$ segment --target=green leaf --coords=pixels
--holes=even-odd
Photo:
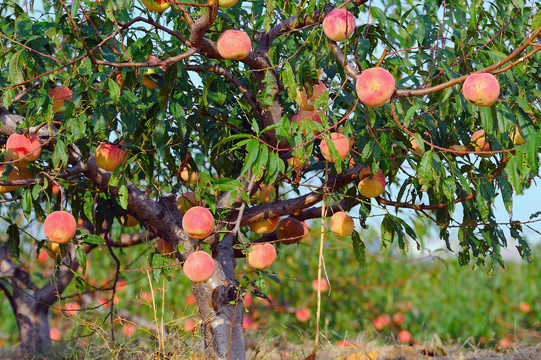
[[[59,168],[62,167],[67,164],[68,160],[67,148],[65,144],[62,139],[58,138],[52,155],[53,164],[55,168]]]
[[[241,171],[241,175],[244,175],[248,169],[250,169],[257,159],[259,154],[260,149],[259,144],[259,140],[257,139],[253,139],[249,140],[246,146],[247,155],[242,169]]]
[[[263,81],[264,86],[257,95],[257,99],[263,107],[267,109],[272,107],[274,102],[274,97],[273,93],[274,85],[274,79],[271,71],[266,71],[264,80]]]
[[[352,238],[354,254],[356,258],[359,263],[361,269],[365,267],[366,261],[366,250],[364,242],[362,241],[358,232],[354,230],[352,234]]]
[[[10,255],[18,259],[20,254],[19,248],[20,244],[20,242],[19,229],[17,225],[13,224],[10,224],[7,229],[8,239],[8,243]]]
[[[86,243],[98,245],[101,245],[105,243],[103,239],[99,236],[94,234],[86,234],[88,235],[83,235],[80,240]]]
[[[24,81],[24,78],[20,62],[20,56],[22,52],[22,50],[18,52],[17,52],[10,58],[8,66],[9,70],[9,80],[10,78],[12,84],[16,84],[20,83]]]
[[[386,214],[381,224],[381,251],[388,250],[392,244],[394,238],[395,232],[395,228],[393,220],[391,215],[390,214]]]
[[[92,221],[93,217],[93,212],[94,198],[91,192],[87,190],[85,193],[84,198],[84,202],[83,209],[84,213],[87,218],[88,219]]]
[[[110,96],[112,100],[116,103],[119,102],[120,98],[120,93],[121,91],[119,86],[116,81],[111,78],[108,78],[108,83]]]
[[[76,257],[82,269],[82,274],[84,275],[86,272],[87,258],[86,254],[79,245],[76,248]]]
[[[128,199],[129,193],[127,188],[126,185],[122,184],[119,189],[118,191],[120,196],[119,197],[119,202],[122,208],[126,210],[127,210],[128,203]]]

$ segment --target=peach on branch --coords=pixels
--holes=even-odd
[[[58,243],[49,241],[47,243],[46,250],[47,254],[50,258],[54,260],[57,256],[64,257],[67,253],[66,249],[63,251]]]
[[[142,0],[143,3],[146,8],[150,11],[158,12],[162,12],[168,9],[170,6],[169,2],[166,0]]]
[[[133,216],[129,214],[127,214],[125,215],[120,217],[119,220],[122,226],[129,227],[133,227],[138,225],[139,223],[138,219]]]
[[[349,152],[350,146],[350,142],[347,137],[340,133],[336,132],[330,134],[330,139],[332,142],[339,155],[341,160],[344,160],[347,156]],[[331,155],[330,148],[325,137],[321,142],[320,147],[321,153],[326,160],[331,162],[333,161]]]
[[[178,175],[186,184],[197,184],[199,180],[199,177],[196,171],[192,170],[190,165],[188,164],[180,169],[179,168]]]
[[[7,177],[7,180],[12,181],[17,180],[21,180],[20,172],[19,171],[17,167],[13,167],[11,171]],[[0,188],[0,194],[5,194],[5,193],[13,191],[19,187],[15,185],[11,186],[5,185],[1,185]],[[4,174],[5,165],[0,165],[0,176],[1,178]]]
[[[342,211],[336,213],[331,217],[330,222],[330,230],[337,236],[341,237],[345,237],[351,235],[354,229],[354,222],[352,218],[344,212]]]
[[[483,158],[488,158],[494,155],[492,154],[494,153],[488,152],[491,151],[490,144],[486,139],[486,135],[484,130],[478,130],[473,134],[471,138],[471,142],[473,143],[474,150],[480,152],[476,154]]]
[[[276,234],[279,241],[280,241],[284,244],[288,245],[296,243],[302,240],[304,236],[305,232],[304,225],[298,220],[290,217],[281,219],[276,230]]]
[[[211,212],[207,209],[198,205],[187,210],[185,214],[182,219],[182,224],[183,228],[187,235],[194,239],[201,239],[205,238],[211,234],[214,230],[215,225],[215,221],[213,216]]]
[[[69,242],[75,235],[77,229],[77,225],[75,219],[72,214],[65,211],[55,211],[48,215],[44,222],[43,227],[44,232],[49,241],[60,244]]]
[[[489,73],[482,73],[478,74],[473,74],[468,76],[464,82],[463,87],[463,95],[467,101],[474,105],[484,107],[488,107],[495,103],[498,99],[500,91],[499,83],[495,76]]]
[[[512,141],[514,145],[521,145],[525,143],[525,141],[520,132],[519,129],[518,124],[512,132],[511,132],[510,136]]]
[[[247,261],[250,266],[255,269],[264,269],[269,267],[273,264],[276,259],[276,251],[273,245],[269,243],[264,243],[262,244],[256,244],[251,246],[250,251],[246,254]]]
[[[387,70],[380,67],[365,69],[357,78],[356,83],[356,91],[359,99],[364,105],[375,108],[382,106],[389,101],[395,90],[395,80],[391,73]]]
[[[150,90],[157,89],[159,86],[157,82],[152,79],[152,75],[156,74],[155,70],[151,68],[148,68],[144,73],[142,83],[146,88]]]
[[[182,194],[177,200],[176,204],[179,211],[182,216],[184,216],[187,210],[199,204],[198,203],[196,196],[197,195],[193,192],[187,192],[183,194]]]
[[[267,203],[271,201],[271,200],[275,195],[276,190],[274,186],[272,184],[266,185],[268,184],[259,184],[259,189],[256,193],[256,197],[258,198],[260,203]]]
[[[161,238],[159,238],[156,244],[156,247],[158,251],[161,255],[168,255],[173,253],[175,251],[174,250],[171,244],[167,241]]]
[[[101,168],[107,171],[114,171],[114,169],[123,163],[126,159],[127,151],[119,146],[107,143],[101,143],[96,150],[95,157],[97,165]]]
[[[323,28],[324,32],[328,38],[334,41],[339,42],[345,40],[351,36],[354,31],[355,27],[355,19],[352,13],[345,9],[335,9],[325,16],[323,23]]]
[[[291,121],[295,122],[300,124],[306,122],[313,122],[321,124],[322,122],[320,116],[319,117],[320,112],[316,110],[310,110],[312,111],[301,109],[296,113],[296,114],[292,116]],[[318,130],[313,130],[314,134],[318,134]],[[304,131],[304,135],[306,136],[306,131]]]
[[[229,60],[241,60],[245,58],[249,55],[251,48],[251,41],[248,35],[244,32],[239,30],[234,30],[230,29],[223,32],[217,41],[217,48],[218,52],[222,58]]]
[[[280,220],[279,216],[278,218],[267,219],[263,219],[249,224],[249,228],[256,234],[267,234],[272,232],[275,231],[278,226]]]
[[[229,8],[235,5],[238,1],[239,0],[219,0],[219,6],[223,8]]]
[[[215,267],[214,261],[210,255],[204,251],[195,251],[188,256],[183,266],[184,274],[193,282],[204,282],[208,280],[214,273]]]
[[[6,143],[6,148],[8,155],[11,160],[17,160],[21,159],[26,162],[32,162],[38,159],[40,155],[41,151],[41,145],[40,141],[38,137],[35,133],[31,133],[27,135],[20,135],[15,133],[10,135]]]
[[[311,91],[310,97],[308,100],[308,95],[306,90],[303,86],[302,91],[297,89],[298,104],[302,110],[310,111],[314,111],[314,106],[311,104],[316,102],[316,100],[328,90],[324,82],[320,80],[317,84],[312,86]]]
[[[385,187],[385,177],[381,169],[378,169],[377,173],[374,175],[371,174],[371,170],[369,167],[365,167],[360,171],[359,176],[360,181],[358,185],[358,189],[361,195],[368,198],[373,198],[379,196],[384,193]]]
[[[63,85],[51,88],[50,88],[47,94],[53,101],[53,111],[56,113],[62,114],[64,111],[60,109],[65,105],[65,101],[72,102],[73,91],[66,86]]]

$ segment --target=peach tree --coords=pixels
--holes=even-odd
[[[117,247],[144,246],[160,237],[160,248],[176,252],[174,261],[158,255],[150,267],[177,261],[193,283],[208,358],[244,359],[243,306],[244,285],[236,276],[237,261],[247,257],[255,275],[271,272],[274,259],[305,238],[305,220],[321,218],[320,257],[329,234],[349,238],[362,266],[365,248],[362,235],[368,219],[377,215],[380,224],[382,252],[396,242],[405,252],[418,238],[407,217],[420,217],[434,224],[449,249],[457,251],[460,264],[503,265],[500,249],[513,243],[524,258],[531,259],[530,249],[522,233],[523,220],[537,219],[513,219],[513,194],[523,194],[539,174],[541,55],[541,13],[536,1],[377,1],[353,0],[344,2],[269,0],[213,0],[190,2],[159,0],[46,1],[34,2],[7,0],[0,5],[1,133],[6,144],[0,186],[5,240],[0,247],[0,285],[16,316],[22,352],[39,352],[50,345],[48,313],[79,270],[85,272],[87,253],[102,247],[118,264]],[[46,247],[57,260],[56,272],[41,287],[35,284],[24,262]],[[140,224],[143,232],[126,236],[113,229],[115,218]],[[79,219],[75,236],[68,222],[53,219],[42,234],[43,222],[58,210]],[[510,216],[508,223],[496,223],[493,206],[500,195]],[[451,249],[451,228],[457,228],[459,248]]]

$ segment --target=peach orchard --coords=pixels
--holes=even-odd
[[[319,270],[315,285],[321,302],[325,240],[332,236],[348,238],[362,267],[365,248],[363,232],[370,217],[380,224],[382,252],[396,242],[403,251],[420,244],[409,219],[419,216],[438,228],[441,239],[451,251],[451,229],[458,228],[458,262],[502,266],[501,247],[515,246],[526,260],[532,256],[522,233],[523,222],[537,219],[513,219],[513,195],[525,193],[539,173],[541,73],[541,13],[537,1],[365,1],[213,0],[190,2],[159,0],[86,0],[33,2],[8,0],[0,5],[0,44],[1,132],[4,142],[2,176],[2,221],[7,237],[0,247],[0,288],[10,302],[18,327],[22,353],[38,352],[52,345],[48,313],[74,278],[84,278],[87,255],[99,248],[118,263],[110,290],[111,320],[120,304],[112,305],[119,273],[118,248],[129,246],[156,248],[150,268],[170,264],[192,281],[207,358],[245,359],[243,324],[243,296],[248,289],[241,286],[235,272],[245,264],[254,279],[273,271],[273,262],[307,239],[307,219],[321,220],[311,230],[319,240]],[[56,260],[55,272],[43,286],[37,286],[21,259],[35,260],[44,249]],[[495,222],[494,202],[500,196],[510,217],[507,223]],[[135,225],[141,230],[126,237],[123,230]],[[315,328],[315,343],[319,342],[319,328]]]

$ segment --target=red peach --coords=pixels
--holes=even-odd
[[[142,0],[143,3],[146,8],[150,11],[158,12],[162,12],[169,8],[170,6],[169,2],[166,0]]]
[[[243,331],[245,331],[250,327],[251,327],[253,322],[249,317],[245,316],[243,318],[243,326],[242,324]]]
[[[241,60],[245,58],[249,55],[251,48],[251,41],[248,35],[244,32],[239,30],[234,30],[230,29],[223,32],[217,41],[217,49],[221,57],[228,60]]]
[[[189,294],[186,300],[186,302],[188,305],[192,305],[196,303],[196,299],[194,295],[193,294]]]
[[[123,85],[124,77],[124,73],[121,73],[117,74],[115,78],[116,82],[119,86],[120,87],[124,86]]]
[[[75,219],[72,214],[64,211],[55,211],[48,215],[44,222],[43,227],[44,232],[49,241],[61,244],[69,242],[75,235],[77,229],[77,225]]]
[[[493,156],[495,154],[488,152],[486,152],[491,150],[490,144],[486,139],[486,135],[484,131],[485,130],[478,130],[473,134],[471,138],[471,142],[473,143],[474,150],[480,152],[476,154],[483,158],[488,158]]]
[[[318,285],[318,283],[320,284],[320,290],[323,292],[327,291],[329,289],[329,285],[326,279],[322,278],[320,282],[319,283],[318,280],[319,279],[314,279],[312,283],[312,287],[314,291],[317,291]]]
[[[349,141],[343,134],[336,132],[331,133],[330,139],[332,142],[339,155],[341,160],[343,160],[348,156],[350,146]],[[321,142],[320,147],[321,153],[326,160],[330,162],[333,162],[327,140],[325,137]]]
[[[186,276],[193,282],[204,282],[208,280],[213,275],[215,268],[214,260],[209,254],[204,251],[195,251],[188,256],[184,264],[183,269]]]
[[[274,262],[276,258],[276,251],[273,245],[269,243],[262,244],[256,244],[251,246],[251,250],[247,254],[246,256],[248,264],[253,268],[258,269],[264,269],[270,267]]]
[[[152,295],[149,291],[145,291],[141,293],[141,300],[146,303],[152,303]]]
[[[402,325],[404,321],[404,315],[400,312],[396,312],[398,313],[393,314],[392,319],[394,323],[398,325]]]
[[[358,189],[361,195],[368,198],[373,198],[379,196],[384,193],[385,187],[385,178],[381,169],[378,169],[377,173],[371,176],[371,169],[368,167],[364,167],[359,174],[359,177],[361,180],[358,185]]]
[[[35,133],[31,133],[27,136],[14,133],[10,135],[6,143],[6,148],[8,156],[11,160],[17,160],[21,159],[26,162],[32,162],[38,159],[40,155],[41,151],[41,145],[40,141],[38,137]]]
[[[173,255],[171,254],[175,251],[174,250],[172,246],[168,241],[164,240],[161,238],[159,238],[156,244],[157,249],[160,254],[165,255]]]
[[[124,336],[128,337],[132,335],[135,331],[136,330],[136,326],[135,325],[131,323],[128,323],[123,326],[123,332]]]
[[[299,322],[308,322],[310,318],[311,314],[310,310],[307,308],[303,308],[296,311],[295,316]]]
[[[353,343],[352,341],[340,339],[337,343],[338,346],[345,347],[351,346]]]
[[[53,111],[56,113],[62,114],[64,111],[60,109],[65,105],[65,101],[72,102],[73,91],[66,86],[62,85],[57,87],[50,88],[47,94],[53,101]]]
[[[500,342],[501,347],[508,347],[512,345],[513,344],[513,340],[512,339],[504,338],[505,339],[501,339]]]
[[[61,340],[62,336],[60,331],[56,328],[50,328],[50,331],[49,336],[52,341],[57,341]]]
[[[304,235],[305,231],[303,224],[298,220],[290,217],[280,220],[278,227],[276,231],[277,238],[285,245],[290,245],[301,241]]]
[[[123,163],[126,159],[127,151],[119,146],[106,143],[101,143],[96,150],[95,156],[96,164],[101,168],[107,171],[114,171],[114,169]]]
[[[324,82],[320,80],[317,84],[312,86],[312,89],[310,97],[310,103],[308,100],[308,95],[306,90],[303,86],[302,91],[297,89],[298,100],[298,104],[302,110],[309,111],[313,111],[315,107],[311,104],[316,102],[318,98],[322,95],[328,90]],[[318,118],[319,120],[319,115]],[[317,121],[320,122],[322,121]]]
[[[521,302],[519,305],[519,310],[522,312],[527,313],[531,311],[531,309],[530,305],[526,302]]]
[[[355,19],[352,13],[345,9],[335,9],[325,16],[325,18],[323,21],[323,28],[324,32],[329,39],[339,42],[347,39],[354,32],[355,26]]]
[[[253,297],[251,295],[247,294],[245,294],[244,297],[244,304],[246,307],[250,307],[253,303]]]
[[[362,103],[367,106],[375,108],[382,106],[389,101],[395,90],[395,80],[390,72],[380,67],[370,68],[365,70],[357,77],[356,86],[357,95]]]
[[[187,332],[191,332],[195,329],[197,324],[196,324],[194,320],[190,319],[189,319],[185,322],[184,326],[184,330]]]
[[[80,305],[76,302],[69,302],[64,305],[64,310],[69,316],[73,315],[81,309]]]
[[[412,341],[412,337],[411,333],[407,330],[401,330],[398,334],[398,338],[401,343],[409,343]]]
[[[274,218],[270,219],[265,219],[254,222],[249,224],[249,228],[256,234],[267,234],[272,232],[275,231],[278,226],[280,219],[281,218]]]
[[[330,230],[337,236],[341,237],[345,237],[351,235],[354,229],[354,222],[352,218],[344,212],[337,212],[331,217],[330,222]]]
[[[44,266],[47,261],[47,260],[49,257],[47,251],[43,250],[42,249],[36,258],[36,261],[39,265]]]
[[[292,122],[295,122],[300,124],[305,122],[311,126],[314,124],[312,123],[317,123],[321,124],[322,122],[320,116],[320,112],[316,110],[308,111],[309,110],[300,109],[291,119]],[[317,135],[319,132],[318,130],[314,130],[313,133]],[[303,131],[304,135],[306,136],[306,131]]]
[[[211,212],[207,209],[198,205],[187,210],[185,214],[182,219],[182,224],[183,228],[187,235],[194,239],[203,239],[211,235],[214,230],[215,225],[215,221],[213,216]]]
[[[196,194],[193,192],[187,192],[183,194],[177,199],[177,207],[181,215],[184,216],[187,210],[193,207],[194,206],[198,205],[198,200],[197,202]]]
[[[466,100],[472,104],[477,106],[488,107],[495,103],[498,99],[500,91],[499,83],[495,76],[489,73],[482,73],[478,74],[473,74],[468,76],[464,82],[463,87],[463,94]]]
[[[51,189],[53,195],[55,196],[59,196],[61,193],[60,188],[54,183],[53,182]]]

